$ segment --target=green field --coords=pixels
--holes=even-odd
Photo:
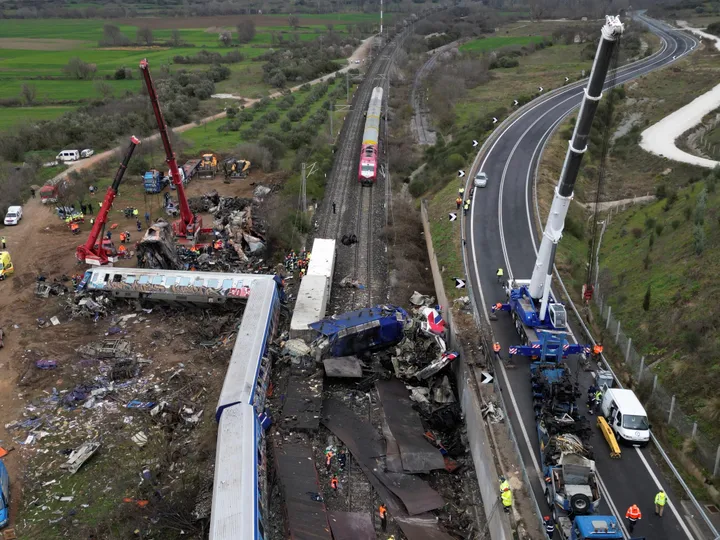
[[[5,130],[14,126],[32,121],[50,120],[56,118],[73,109],[73,107],[67,106],[50,106],[46,107],[34,107],[12,108],[6,108],[0,109],[0,131]]]
[[[538,43],[544,40],[543,36],[518,36],[516,37],[495,37],[483,38],[472,40],[460,46],[461,52],[486,52],[508,46],[525,46],[534,43]]]
[[[347,25],[365,21],[374,22],[378,19],[374,14],[350,13],[335,13],[324,15],[300,15],[300,28],[294,29],[281,23],[287,20],[288,14],[272,16],[278,23],[264,21],[272,26],[257,26],[254,39],[247,44],[225,47],[220,44],[217,30],[209,31],[205,28],[179,28],[180,38],[186,45],[178,47],[99,47],[98,42],[103,38],[103,25],[115,22],[96,19],[80,20],[50,19],[0,20],[0,99],[19,99],[23,84],[35,86],[35,106],[78,104],[102,97],[101,89],[111,87],[115,97],[127,91],[136,92],[143,86],[138,74],[134,80],[113,80],[113,74],[121,67],[136,68],[142,59],[147,58],[156,69],[169,64],[172,69],[207,70],[205,65],[172,64],[173,58],[178,55],[192,56],[201,51],[210,51],[225,54],[231,51],[238,51],[245,57],[242,62],[227,65],[231,71],[230,78],[217,84],[216,93],[231,93],[250,98],[260,97],[271,92],[272,88],[262,81],[262,63],[251,60],[274,48],[282,47],[283,42],[315,40],[328,32],[327,24],[332,24],[334,33],[347,35]],[[68,79],[62,69],[73,56],[95,65],[97,71],[92,81]],[[15,124],[19,114],[0,107],[0,130]],[[121,31],[133,42],[142,19],[135,19],[138,25],[118,25]],[[173,31],[169,29],[152,30],[155,43],[169,42]],[[234,33],[234,25],[241,17],[219,18]],[[45,118],[49,113],[43,112],[29,118]],[[184,19],[181,24],[193,24]]]

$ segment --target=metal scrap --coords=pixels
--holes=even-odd
[[[102,443],[94,441],[84,443],[79,447],[72,451],[66,463],[60,465],[60,468],[65,469],[72,475],[76,473],[95,453],[100,447]]]

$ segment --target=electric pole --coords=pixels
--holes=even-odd
[[[330,120],[330,140],[332,144],[333,138],[333,132],[334,134],[333,127],[333,109],[334,105],[331,101],[329,110]]]
[[[302,180],[301,187],[301,196],[300,194],[301,200],[300,202],[301,206],[301,210],[303,214],[307,211],[307,206],[306,183],[306,163],[302,162],[301,175]]]

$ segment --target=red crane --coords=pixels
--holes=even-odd
[[[180,219],[173,223],[173,231],[176,236],[194,241],[196,235],[202,230],[202,218],[191,211],[185,194],[182,179],[177,164],[176,158],[171,146],[165,121],[160,107],[156,90],[150,74],[148,61],[145,59],[140,62],[140,67],[149,95],[166,155],[166,161],[170,170],[172,182],[176,187],[180,209]]]
[[[85,245],[78,246],[76,250],[76,257],[81,262],[94,265],[104,265],[116,260],[117,252],[111,240],[104,237],[104,229],[110,209],[116,196],[128,164],[135,149],[141,141],[132,135],[130,144],[114,178],[112,185],[108,188],[103,202]]]

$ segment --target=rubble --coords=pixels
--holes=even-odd
[[[172,228],[168,222],[160,218],[148,228],[140,242],[137,245],[137,263],[139,268],[180,269],[181,265],[175,244],[174,236]]]
[[[72,451],[66,463],[60,465],[60,467],[67,470],[71,475],[76,473],[95,453],[99,449],[101,445],[99,442],[94,441],[92,442],[86,442],[76,449]]]
[[[362,378],[363,374],[362,369],[362,364],[359,358],[352,356],[344,357],[328,358],[323,360],[323,364],[325,371],[325,376],[328,377],[353,378]]]

